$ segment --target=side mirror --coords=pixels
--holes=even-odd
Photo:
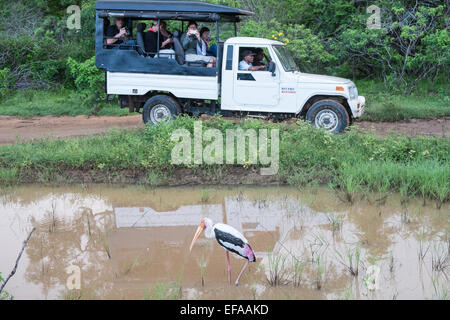
[[[274,61],[271,61],[268,67],[268,71],[271,72],[273,77],[277,76],[276,75],[275,73],[276,69],[276,65]]]

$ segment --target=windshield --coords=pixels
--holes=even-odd
[[[296,64],[293,58],[285,46],[282,46],[278,45],[280,46],[273,46],[274,49],[279,59],[282,64],[285,71],[288,72],[295,71],[299,71],[299,69]]]

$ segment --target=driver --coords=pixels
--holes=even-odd
[[[244,71],[258,71],[263,70],[267,67],[265,65],[255,66],[253,64],[255,57],[256,54],[249,50],[245,50],[243,53],[243,59],[239,64],[239,70]]]
[[[262,61],[265,59],[267,63],[270,63],[271,60],[267,56],[262,48],[257,48],[253,51],[255,52],[255,57],[254,59],[253,66],[264,66],[267,68],[268,65]]]

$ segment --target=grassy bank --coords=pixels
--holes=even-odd
[[[365,115],[360,120],[378,122],[392,122],[410,119],[428,119],[446,116],[450,116],[450,87],[448,83],[443,84],[439,83],[433,84],[427,81],[421,82],[416,88],[411,95],[406,95],[393,91],[387,90],[382,82],[372,81],[356,81],[359,90],[359,94],[365,96],[367,100],[367,106]]]
[[[366,113],[361,120],[372,121],[395,121],[409,119],[425,119],[446,116],[450,116],[449,84],[433,84],[426,82],[421,83],[411,95],[407,96],[400,93],[387,90],[382,82],[370,80],[371,81],[356,81],[360,94],[366,96],[367,104]],[[94,103],[84,95],[72,90],[43,91],[35,90],[18,91],[18,92],[0,102],[0,115],[26,117],[52,115],[63,116],[91,115],[95,108]],[[101,104],[97,115],[123,116],[129,114],[127,109],[120,109],[116,101]]]
[[[283,124],[265,124],[256,120],[249,120],[239,125],[217,118],[203,123],[203,132],[209,128],[219,129],[222,133],[229,129],[280,129],[280,168],[277,176],[270,180],[297,186],[326,184],[337,189],[347,201],[353,201],[355,195],[368,191],[385,193],[396,190],[406,196],[420,196],[437,201],[439,205],[450,199],[450,140],[437,138],[412,138],[404,136],[381,138],[353,131],[345,135],[334,136],[315,129],[301,121],[291,126]],[[121,176],[133,177],[140,183],[155,185],[170,183],[174,184],[197,183],[228,183],[227,177],[234,176],[237,180],[233,183],[248,183],[248,175],[254,175],[261,166],[241,165],[197,165],[177,166],[171,165],[171,153],[175,144],[170,138],[173,131],[181,128],[193,132],[195,119],[182,117],[171,123],[136,131],[113,131],[104,135],[77,139],[34,142],[0,147],[0,185],[10,185],[22,182],[61,183],[94,181],[107,183],[121,180]],[[87,178],[94,175],[94,180]]]
[[[41,91],[43,90],[25,90],[17,92],[13,95],[5,99],[0,102],[0,115],[4,115],[21,117],[44,116],[50,115],[59,116],[67,116],[90,115],[95,114],[101,116],[120,116],[129,115],[128,109],[120,109],[116,101],[110,102],[103,102],[96,106],[93,101],[84,95],[75,91],[71,90]]]

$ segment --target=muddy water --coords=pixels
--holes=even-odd
[[[398,195],[389,195],[379,202],[380,195],[369,195],[354,204],[343,203],[333,192],[326,189],[297,190],[290,188],[188,188],[146,189],[137,187],[117,188],[102,186],[52,188],[40,186],[25,186],[10,190],[3,190],[0,195],[0,271],[5,277],[13,267],[23,241],[32,227],[37,227],[23,255],[17,272],[5,288],[17,299],[291,299],[439,299],[448,294],[448,240],[450,209],[448,204],[437,210],[433,202],[425,204],[419,199],[404,200]],[[257,259],[244,274],[239,287],[227,285],[226,253],[214,240],[200,238],[190,255],[188,246],[202,217],[232,225],[246,236],[256,253]],[[65,270],[70,266],[79,266],[81,273],[81,290],[69,290],[67,286],[69,275]],[[235,258],[232,262],[232,276],[234,281],[243,264],[243,260]],[[353,272],[358,265],[358,275],[351,275],[348,253],[353,253]],[[294,261],[301,273],[294,285]],[[443,260],[443,268],[435,268],[437,259]],[[359,264],[354,263],[357,251],[361,255]],[[276,286],[270,284],[276,276],[279,282]]]

